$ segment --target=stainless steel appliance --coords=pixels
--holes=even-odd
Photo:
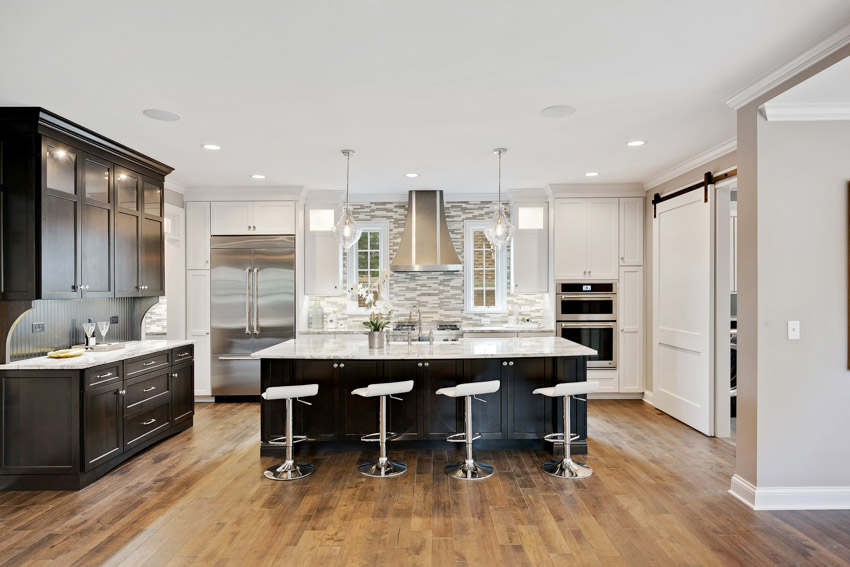
[[[588,359],[588,368],[598,368],[613,369],[617,368],[618,335],[617,312],[617,282],[588,283],[584,282],[556,282],[556,335],[596,350],[598,354]]]
[[[213,396],[260,395],[260,361],[249,358],[252,353],[295,337],[295,236],[219,236],[211,238],[211,387]]]
[[[395,323],[390,333],[390,338],[391,342],[407,342],[408,333],[410,333],[413,341],[425,341],[430,339],[429,333],[433,332],[434,342],[457,342],[463,335],[460,322],[456,321],[439,321],[434,324],[429,331],[426,331],[421,334],[417,334],[417,322],[408,320]]]

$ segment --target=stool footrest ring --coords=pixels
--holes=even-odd
[[[446,440],[453,443],[466,443],[467,441],[466,437],[466,433],[459,433],[448,436]],[[482,437],[480,433],[473,433],[471,441],[479,440]]]
[[[380,432],[368,434],[361,437],[361,441],[366,442],[380,442]],[[400,436],[394,432],[386,432],[386,440],[389,441],[397,439]]]
[[[287,444],[287,440],[286,436],[281,436],[270,439],[268,442],[269,445],[275,445],[284,446]],[[302,442],[309,440],[306,435],[293,435],[292,443],[293,445]]]
[[[556,445],[564,445],[564,433],[551,433],[543,437],[544,441],[551,442]],[[570,439],[571,442],[577,440],[580,436],[577,434],[571,434]]]

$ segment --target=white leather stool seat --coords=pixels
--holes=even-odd
[[[443,395],[450,397],[461,397],[488,394],[497,392],[500,387],[500,380],[494,380],[490,381],[465,383],[459,384],[453,387],[442,388],[436,391],[436,394]]]
[[[287,399],[314,396],[317,395],[319,384],[305,384],[303,385],[285,386],[269,387],[263,392],[262,397],[267,400]]]
[[[413,379],[409,381],[385,383],[371,384],[367,387],[353,390],[351,394],[365,397],[372,397],[383,396],[407,393],[413,389],[414,383]]]
[[[591,393],[596,392],[599,388],[599,381],[591,381],[585,382],[560,383],[552,387],[534,389],[533,394],[541,394],[550,397],[560,397]]]

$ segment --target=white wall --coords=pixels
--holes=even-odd
[[[739,213],[749,214],[753,205],[757,212],[757,224],[748,228],[756,230],[758,246],[758,280],[745,283],[757,286],[757,374],[739,377],[741,383],[757,376],[757,470],[755,480],[759,490],[774,487],[850,487],[850,373],[848,369],[848,182],[850,178],[850,122],[769,123],[757,117],[757,163],[758,199],[741,202]],[[801,341],[787,341],[786,321],[801,320]],[[741,291],[751,297],[752,288]],[[742,340],[739,349],[750,347]]]

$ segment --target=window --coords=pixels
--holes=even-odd
[[[506,266],[504,251],[496,251],[485,237],[484,232],[488,225],[489,221],[466,221],[464,225],[464,274],[465,308],[466,312],[493,313],[506,312]]]
[[[371,306],[367,304],[367,299],[358,294],[358,290],[361,284],[367,286],[371,291],[373,299],[377,297],[376,282],[380,277],[382,271],[388,269],[388,238],[389,228],[387,222],[374,222],[370,223],[358,223],[362,232],[359,239],[348,252],[348,287],[350,291],[348,302],[348,312],[354,313],[371,311]],[[387,300],[386,290],[382,290],[382,299]]]

